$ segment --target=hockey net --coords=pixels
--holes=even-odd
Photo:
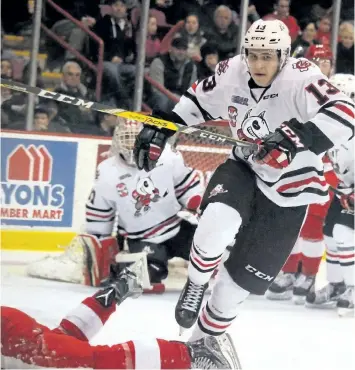
[[[206,186],[212,174],[217,167],[227,159],[231,150],[231,144],[220,143],[216,144],[213,140],[199,138],[196,134],[188,134],[180,133],[177,138],[175,144],[176,149],[181,152],[187,165],[199,171],[202,180],[205,186]],[[228,121],[212,121],[198,127],[212,133],[217,133],[229,136],[232,134],[231,133]]]

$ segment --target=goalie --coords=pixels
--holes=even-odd
[[[81,283],[98,287],[108,276],[110,263],[113,263],[118,252],[123,249],[125,239],[132,258],[124,261],[132,262],[136,253],[146,252],[147,258],[147,265],[150,283],[159,284],[168,276],[168,260],[174,257],[178,257],[188,260],[192,239],[196,226],[180,217],[181,210],[196,211],[200,203],[204,189],[197,171],[185,166],[182,155],[168,146],[155,169],[149,172],[138,170],[135,165],[133,157],[133,148],[136,136],[140,130],[141,125],[137,122],[120,119],[119,125],[115,129],[110,150],[110,156],[99,165],[95,182],[86,204],[86,213],[85,234],[79,235],[63,256],[55,258],[51,257],[35,262],[28,267],[28,274],[32,276]],[[117,232],[117,239],[112,237],[113,230]],[[79,264],[84,265],[80,269]]]
[[[112,283],[108,288],[99,291],[93,296],[85,298],[78,307],[72,311],[63,319],[58,327],[52,330],[47,327],[36,322],[32,317],[14,308],[1,306],[1,342],[2,368],[6,369],[23,368],[78,368],[101,369],[178,369],[200,368],[204,366],[210,366],[203,368],[240,369],[240,364],[231,339],[227,334],[219,338],[207,337],[194,342],[188,343],[158,339],[146,340],[134,340],[109,346],[108,345],[92,346],[89,342],[105,324],[116,309],[127,297],[138,297],[142,291],[140,279],[141,262],[137,262],[119,274],[112,270]]]

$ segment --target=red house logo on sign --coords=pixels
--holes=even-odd
[[[46,147],[42,145],[38,147],[31,145],[26,149],[24,145],[20,145],[8,156],[7,163],[7,180],[13,182],[19,181],[24,182],[50,182],[52,177],[52,173],[53,159]],[[21,166],[17,165],[21,162]]]

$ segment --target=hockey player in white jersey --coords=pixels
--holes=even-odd
[[[296,243],[290,255],[282,269],[265,294],[266,298],[273,300],[285,300],[292,299],[295,304],[304,304],[307,294],[313,287],[325,249],[325,243],[323,231],[324,222],[334,195],[331,190],[329,193],[330,198],[327,202],[319,204],[311,204],[308,208],[305,220]],[[329,46],[325,45],[311,45],[307,50],[304,57],[313,62],[320,68],[321,72],[329,78],[333,67],[333,55]],[[337,177],[330,162],[329,158],[326,154],[323,158],[324,168],[324,176],[326,181],[332,188],[336,188],[338,183]]]
[[[228,119],[234,137],[259,143],[261,148],[255,154],[236,145],[227,161],[218,167],[207,186],[201,205],[202,214],[193,240],[188,271],[189,276],[176,307],[175,316],[179,325],[189,329],[197,320],[208,281],[219,263],[227,245],[235,238],[235,243],[228,258],[219,268],[219,273],[212,293],[198,320],[192,338],[200,337],[208,334],[219,335],[227,329],[237,315],[240,305],[250,293],[263,295],[284,264],[297,238],[304,219],[308,204],[325,202],[329,199],[328,188],[323,175],[322,157],[326,151],[349,140],[354,134],[354,106],[351,100],[330,83],[317,66],[305,59],[289,58],[291,41],[286,25],[277,20],[267,21],[259,20],[250,27],[244,39],[242,55],[220,62],[214,75],[193,85],[181,98],[171,114],[164,115],[183,125],[196,125],[210,119]],[[135,157],[138,168],[152,169],[169,136],[169,131],[145,125],[137,138],[135,146]],[[237,112],[229,117],[229,111]]]
[[[345,315],[353,313],[354,309],[354,296],[355,272],[354,268],[355,254],[354,240],[355,236],[354,231],[354,172],[355,160],[354,147],[355,143],[353,138],[352,140],[333,149],[329,154],[335,170],[340,181],[336,196],[333,201],[327,216],[324,228],[326,240],[326,269],[328,284],[321,289],[317,291],[312,290],[306,297],[306,307],[337,308],[339,315]],[[354,100],[355,100],[355,76],[344,74],[336,74],[330,78],[330,82]]]
[[[134,122],[127,122],[122,124],[115,129],[111,151],[112,156],[101,163],[98,168],[98,174],[86,207],[86,232],[101,237],[112,233],[114,219],[117,211],[118,235],[127,239],[130,253],[147,252],[148,268],[151,283],[159,283],[168,276],[168,259],[175,257],[188,259],[192,237],[196,227],[178,216],[178,212],[183,208],[195,212],[202,198],[203,190],[198,173],[193,169],[185,166],[182,155],[178,152],[171,149],[170,144],[166,147],[158,165],[151,171],[147,172],[138,170],[135,165],[133,157],[133,147],[135,139],[141,125]]]
[[[85,263],[81,268],[75,266],[68,271],[68,264],[54,268],[54,262],[50,263],[48,259],[44,262],[39,261],[30,265],[28,271],[31,276],[59,279],[59,280],[81,282],[87,285],[98,286],[108,277],[111,265],[115,260],[115,256],[123,246],[123,241],[126,240],[130,254],[143,252],[147,254],[147,266],[150,282],[154,287],[153,291],[161,291],[165,288],[159,283],[168,276],[168,260],[174,257],[180,257],[188,261],[191,244],[197,226],[179,217],[181,209],[195,212],[200,204],[204,190],[198,172],[185,165],[182,155],[168,144],[155,169],[149,172],[138,170],[133,159],[133,147],[136,136],[141,128],[141,124],[134,121],[126,121],[122,119],[115,129],[110,150],[110,156],[98,166],[95,182],[86,204],[86,220],[83,234],[79,235],[66,253],[81,264],[83,251]],[[111,236],[115,227],[117,230],[117,241]],[[74,249],[78,249],[77,258],[72,257]],[[58,270],[54,276],[54,270]]]

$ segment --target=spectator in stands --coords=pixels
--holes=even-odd
[[[11,59],[5,59],[2,55],[1,66],[1,78],[10,79],[12,79],[13,73],[13,68]]]
[[[301,50],[301,55],[305,55],[304,54],[310,45],[315,44],[319,44],[319,43],[316,39],[317,31],[315,23],[307,20],[305,20],[300,22],[300,26],[302,31],[302,34],[292,43],[291,48],[291,54],[299,56]]]
[[[50,111],[50,108],[44,105],[37,105],[34,110],[33,131],[40,132],[49,132],[66,133],[70,133],[70,130],[66,127],[62,125],[59,121],[54,121],[51,119],[52,115]],[[14,123],[9,126],[9,129],[16,130],[22,130],[20,131],[26,130],[26,123],[25,119]]]
[[[149,72],[150,77],[164,87],[169,90],[179,98],[197,79],[197,69],[195,63],[188,58],[187,53],[188,44],[186,39],[179,37],[173,39],[169,53],[155,58],[151,64]],[[174,107],[175,103],[162,93],[155,88],[152,88],[152,93],[148,102],[151,107],[157,106],[160,110],[168,111]]]
[[[132,63],[134,62],[136,47],[133,27],[127,16],[127,8],[124,0],[109,0],[108,3],[111,7],[111,15],[106,15],[97,22],[93,30],[104,42],[105,46],[104,51],[104,72],[108,82],[108,91],[115,94],[117,104],[124,108],[129,108],[130,104],[129,98],[133,94],[135,75],[135,67]],[[93,60],[97,60],[98,52],[97,43],[91,42],[91,52]]]
[[[55,132],[60,133],[70,133],[70,129],[62,125],[59,121],[55,120],[52,119],[49,108],[45,106],[41,105],[39,105],[35,107],[34,114],[33,131]]]
[[[12,128],[13,125],[19,122],[23,122],[25,118],[26,112],[27,95],[23,93],[9,89],[5,88],[1,88],[1,123],[2,127]],[[8,79],[13,79],[13,68],[12,59],[1,59],[1,77]]]
[[[218,48],[217,45],[206,43],[201,48],[201,54],[202,60],[198,63],[197,68],[197,73],[198,79],[203,79],[210,76],[214,73],[216,65],[218,64],[219,60]]]
[[[76,133],[86,134],[94,124],[95,118],[94,113],[90,110],[83,107],[78,107],[68,104],[54,101],[49,104],[56,105],[58,110],[57,116],[56,118],[63,120],[71,132]],[[66,94],[78,98],[86,100],[93,101],[94,97],[88,90],[86,86],[81,83],[81,76],[82,70],[78,63],[71,61],[69,61],[64,64],[62,71],[63,75],[61,85],[54,89],[55,92]]]
[[[223,5],[217,7],[214,13],[214,23],[211,28],[209,32],[206,30],[206,39],[210,42],[215,43],[218,47],[219,53],[221,60],[229,58],[236,54],[237,46],[238,28],[232,21],[232,13],[231,9]]]
[[[69,43],[73,48],[80,52],[84,51],[85,42],[87,41],[87,34],[74,23],[45,2],[46,25],[50,27],[52,31]],[[55,3],[88,28],[93,27],[100,16],[99,0],[55,0]],[[48,39],[46,46],[50,56],[50,60],[49,62],[50,68],[55,69],[59,67],[58,60],[61,62],[63,58],[63,48],[55,41]],[[72,59],[76,57],[71,52],[67,51],[65,53],[65,59]]]
[[[189,57],[196,61],[201,61],[201,55],[200,50],[202,45],[207,41],[204,35],[204,31],[200,29],[198,14],[189,14],[186,18],[184,27],[181,32],[176,33],[176,37],[182,37],[187,39],[188,45],[187,53]]]
[[[296,18],[295,18],[289,13],[290,5],[290,1],[288,0],[277,0],[274,6],[274,12],[263,17],[264,20],[272,19],[276,19],[280,20],[285,23],[289,30],[289,33],[293,42],[295,41],[299,34],[300,29],[297,22]]]
[[[153,59],[159,55],[161,46],[161,40],[158,38],[157,33],[157,20],[155,16],[151,15],[150,14],[148,21],[147,31],[146,48],[146,58],[145,62],[146,66],[149,66]],[[138,38],[139,34],[137,32],[137,40],[136,44],[138,45]],[[137,29],[139,30],[140,25],[138,22]]]
[[[7,100],[11,99],[13,92],[11,89],[3,88],[2,86],[1,91],[1,124],[2,128],[8,127],[10,120],[9,114],[3,109],[3,105]],[[3,59],[2,57],[1,64],[1,78],[12,79],[13,71],[11,60]]]
[[[324,16],[317,22],[318,30],[316,36],[316,40],[318,40],[321,44],[326,45],[330,45],[331,43],[331,20],[329,16]]]
[[[340,41],[338,44],[337,49],[336,73],[354,74],[354,27],[350,22],[345,22],[340,25],[339,29],[339,33]]]

